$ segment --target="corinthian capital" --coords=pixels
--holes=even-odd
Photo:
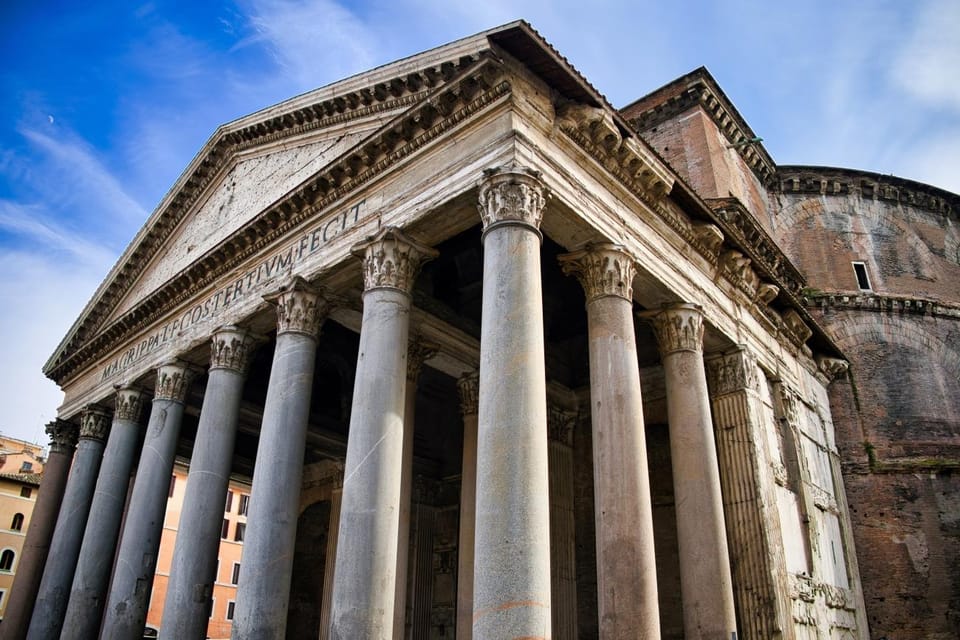
[[[846,360],[828,357],[818,357],[816,360],[819,370],[831,381],[837,379],[847,372],[849,364]]]
[[[704,330],[702,310],[698,304],[680,303],[660,311],[645,313],[641,315],[651,321],[659,348],[662,357],[678,351],[689,351],[702,352]]]
[[[407,374],[408,380],[416,380],[424,362],[434,356],[437,352],[439,348],[437,345],[427,342],[418,337],[410,341],[407,358]]]
[[[211,364],[210,369],[227,369],[245,375],[251,358],[257,344],[262,341],[261,337],[253,334],[246,329],[231,325],[219,329],[212,335],[211,354]]]
[[[608,243],[589,246],[582,250],[558,256],[564,274],[576,276],[584,289],[588,303],[602,297],[613,296],[632,301],[632,283],[635,273],[635,265],[633,259],[622,246]]]
[[[511,224],[531,227],[538,232],[542,218],[542,211],[547,199],[544,187],[540,179],[540,172],[526,167],[507,165],[507,166],[488,169],[484,171],[484,179],[480,186],[478,207],[485,233],[496,224]]]
[[[110,414],[108,410],[98,405],[86,405],[81,416],[81,421],[79,437],[82,439],[88,439],[101,442],[105,441],[110,425]]]
[[[461,376],[457,382],[461,407],[461,412],[464,416],[477,415],[478,411],[479,389],[479,375],[477,371],[472,371]]]
[[[363,242],[354,245],[352,252],[363,260],[364,291],[379,288],[395,289],[409,294],[422,265],[437,256],[438,252],[409,238],[396,227],[386,227],[376,235]]]
[[[77,443],[78,437],[78,430],[76,425],[58,418],[50,422],[46,425],[45,430],[50,439],[50,447],[51,453],[56,453],[68,455],[72,455]]]
[[[717,396],[746,389],[757,390],[759,385],[759,370],[755,356],[744,348],[706,359],[705,364],[706,374],[709,388],[712,395]]]
[[[137,423],[142,415],[143,399],[143,394],[140,389],[128,386],[118,386],[116,388],[117,392],[115,400],[115,408],[114,415],[114,419]]]
[[[183,403],[190,385],[195,375],[195,371],[188,364],[181,362],[172,362],[161,365],[157,371],[156,386],[154,400],[168,400]]]
[[[286,333],[295,333],[305,335],[315,339],[318,335],[320,327],[329,310],[330,306],[328,301],[319,290],[308,283],[301,276],[296,276],[287,284],[280,288],[278,292],[264,296],[264,300],[276,307],[278,319],[278,335]]]

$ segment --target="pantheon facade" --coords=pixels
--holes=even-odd
[[[775,220],[783,174],[707,72],[699,70],[618,111],[526,23],[517,22],[363,73],[224,125],[214,133],[127,248],[44,368],[63,390],[38,520],[0,632],[6,638],[137,639],[143,632],[173,464],[185,460],[189,473],[159,636],[170,640],[205,638],[226,492],[230,478],[253,479],[232,628],[233,639],[630,638],[869,638],[868,618],[831,402],[848,380],[849,355],[826,328],[828,308],[787,253]]]

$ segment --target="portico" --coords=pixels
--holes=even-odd
[[[820,374],[812,348],[834,356],[787,297],[758,296],[762,284],[788,291],[799,286],[773,259],[766,263],[701,202],[589,86],[526,25],[516,23],[377,70],[231,124],[218,133],[147,225],[46,369],[66,390],[62,419],[76,421],[92,402],[114,413],[73,585],[64,637],[95,637],[96,631],[68,635],[88,576],[87,553],[119,554],[100,632],[102,638],[140,638],[151,576],[154,533],[174,456],[189,461],[190,473],[160,637],[202,638],[227,477],[233,474],[253,479],[233,638],[285,638],[302,605],[316,612],[294,626],[322,638],[583,638],[729,638],[745,613],[732,579],[721,462],[704,359],[740,348],[755,371],[803,393]],[[108,527],[105,473],[120,485],[133,463],[124,439],[147,423],[119,547],[96,527]],[[290,170],[226,220],[218,217],[231,177],[269,165]],[[312,556],[324,560],[320,592],[289,606],[304,584],[296,578],[297,551],[321,528],[327,537]],[[749,578],[787,602],[786,579],[770,571]],[[154,388],[149,421],[127,407]],[[318,529],[297,526],[318,512],[327,520]],[[751,251],[757,269],[728,259]],[[293,170],[310,157],[314,163],[306,174]],[[758,521],[776,517],[757,506]],[[764,478],[771,462],[754,462]]]

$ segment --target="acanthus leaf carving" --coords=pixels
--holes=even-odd
[[[706,359],[705,366],[708,384],[712,395],[717,396],[737,391],[748,390],[758,391],[759,385],[759,372],[756,357],[743,348],[729,353],[719,355]]]
[[[520,224],[530,227],[539,232],[544,207],[548,198],[545,188],[542,183],[539,171],[513,164],[484,170],[484,179],[480,186],[478,207],[485,233],[494,225],[501,223]]]
[[[395,289],[410,294],[422,264],[438,256],[438,252],[407,237],[398,227],[386,227],[376,235],[363,242],[354,245],[351,252],[363,260],[364,291],[380,288]]]
[[[187,393],[196,373],[192,366],[182,362],[172,362],[161,365],[157,370],[156,387],[154,400],[167,400],[180,403],[185,402]]]
[[[231,325],[221,328],[214,332],[211,343],[211,362],[210,369],[228,369],[241,374],[245,374],[257,344],[263,341],[262,337],[253,334],[247,330],[237,326]]]
[[[477,415],[478,411],[479,391],[479,371],[471,371],[460,377],[457,382],[460,401],[461,412],[463,416]]]
[[[418,336],[409,342],[407,357],[407,379],[414,382],[419,376],[422,367],[425,361],[433,357],[439,351],[439,346],[424,340]]]
[[[609,296],[619,297],[632,302],[632,283],[636,270],[634,260],[621,245],[607,243],[593,245],[589,245],[583,250],[561,255],[558,259],[565,274],[576,276],[584,289],[588,303],[598,298]]]
[[[576,412],[567,410],[550,404],[548,407],[548,417],[547,422],[549,439],[567,446],[572,446],[573,442],[573,434],[578,417]]]
[[[45,427],[45,431],[50,439],[50,449],[51,453],[55,453],[68,455],[72,455],[77,443],[79,434],[77,426],[70,422],[57,418],[50,422]]]
[[[128,386],[117,385],[116,390],[114,419],[138,423],[142,414],[144,394],[140,389]]]
[[[319,289],[315,288],[300,276],[295,276],[288,284],[282,287],[276,293],[264,296],[264,300],[276,307],[278,322],[278,336],[287,333],[294,333],[308,336],[316,339],[319,333],[319,329],[329,310],[330,304]]]
[[[93,440],[101,442],[105,441],[110,427],[110,414],[107,409],[99,405],[92,404],[86,406],[81,415],[81,420],[79,438]]]
[[[684,303],[680,303],[659,311],[645,312],[639,315],[649,320],[652,324],[661,355],[665,356],[678,351],[689,351],[702,352],[704,330],[702,310],[699,305]]]

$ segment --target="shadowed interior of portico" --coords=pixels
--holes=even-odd
[[[557,257],[575,247],[564,247],[545,233],[541,251],[545,347],[551,446],[561,453],[551,456],[551,535],[553,559],[554,638],[597,638],[597,587],[586,302],[581,283],[562,272]],[[456,625],[457,554],[460,478],[463,449],[463,423],[455,373],[428,357],[417,378],[405,631],[405,638],[453,637]],[[345,460],[353,393],[359,343],[357,315],[362,307],[359,260],[337,274],[344,286],[331,293],[344,313],[325,319],[318,342],[305,459],[305,484],[312,468]],[[645,321],[635,320],[638,358],[643,380],[663,638],[682,638],[682,617],[670,454],[660,359],[652,330]],[[454,331],[475,350],[479,350],[483,278],[483,249],[480,224],[475,224],[434,245],[440,256],[423,267],[412,293],[414,311]],[[325,637],[322,616],[325,570],[330,561],[327,536],[333,536],[329,490],[311,491],[304,484],[287,637]],[[236,478],[251,480],[276,338],[276,329],[266,333],[253,358],[244,388],[233,463]],[[207,378],[198,376],[189,395],[177,455],[189,464]],[[590,238],[590,232],[565,225],[570,212],[547,208],[544,225],[571,239]],[[635,296],[662,302],[663,290],[641,271],[635,280]],[[267,305],[246,324],[259,331],[274,326],[273,309]],[[209,347],[203,344],[184,357],[198,366],[209,360]],[[410,327],[411,340],[422,338],[415,316]],[[707,348],[719,348],[713,341],[708,331]],[[446,345],[432,345],[441,355]],[[567,523],[554,524],[554,518],[566,518]]]

